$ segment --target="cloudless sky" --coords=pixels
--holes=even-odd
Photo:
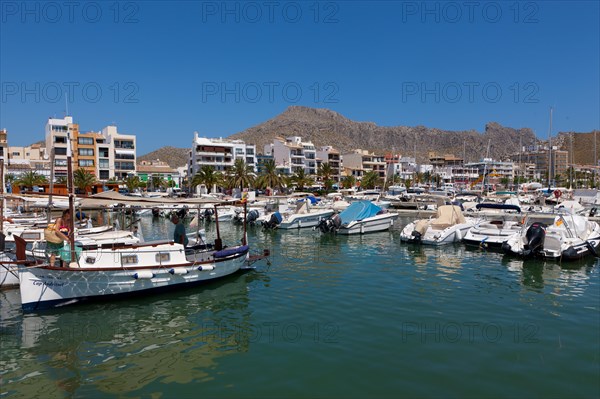
[[[403,2],[399,1],[278,1],[252,2],[192,1],[170,2],[155,1],[49,2],[1,0],[0,5],[0,128],[8,129],[9,146],[27,145],[43,139],[47,117],[64,117],[68,96],[68,110],[83,131],[98,130],[109,124],[117,124],[119,132],[137,135],[139,156],[164,146],[190,147],[194,130],[207,137],[224,137],[266,121],[293,105],[332,109],[353,120],[374,122],[383,126],[425,126],[451,130],[482,130],[490,120],[514,128],[531,127],[540,138],[548,138],[549,110],[553,106],[553,135],[560,131],[588,132],[600,128],[600,9],[598,1]]]

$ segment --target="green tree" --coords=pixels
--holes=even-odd
[[[405,179],[404,184],[406,188],[406,189],[410,189],[410,188],[412,185],[412,181],[409,177],[409,179]]]
[[[96,177],[91,173],[85,169],[79,167],[73,174],[73,183],[80,193],[86,194],[91,191],[91,187],[97,182]]]
[[[431,181],[432,175],[430,171],[427,171],[423,172],[423,179],[425,183],[429,184]]]
[[[34,171],[29,171],[24,173],[18,178],[16,182],[18,185],[23,186],[30,190],[35,186],[48,182],[45,176],[38,173]]]
[[[154,190],[159,189],[167,188],[168,187],[168,183],[167,182],[162,175],[158,174],[159,175],[153,175],[151,179],[151,185]]]
[[[375,188],[378,184],[380,179],[378,172],[372,170],[367,172],[362,176],[361,183],[361,187],[364,189],[371,189]]]
[[[218,185],[221,181],[221,174],[215,171],[214,167],[210,165],[203,165],[199,171],[193,176],[191,183],[192,189],[202,184],[206,186],[208,193],[210,193],[214,185]]]
[[[332,177],[334,173],[334,169],[333,168],[328,161],[320,165],[318,172],[318,177],[319,175],[322,179],[325,186],[325,191],[327,192],[331,191],[331,189],[333,185],[333,181]]]
[[[235,160],[232,170],[231,168],[229,175],[229,184],[231,188],[236,187],[243,191],[245,187],[247,188],[251,186],[254,180],[253,173],[253,168],[245,163],[243,159],[239,158]]]
[[[356,179],[354,176],[350,175],[349,175],[342,178],[341,183],[343,188],[348,189],[349,189],[355,186],[356,184]]]
[[[142,182],[140,180],[138,176],[128,176],[123,180],[123,184],[125,185],[127,189],[130,193],[135,192],[135,190],[141,187]]]
[[[264,163],[263,168],[264,168],[257,180],[258,185],[263,188],[281,188],[285,184],[284,179],[277,171],[276,165],[274,160],[268,160]]]
[[[292,177],[292,181],[300,191],[304,190],[305,187],[313,184],[315,182],[314,181],[310,176],[306,175],[305,170],[301,168],[297,170],[297,171]]]

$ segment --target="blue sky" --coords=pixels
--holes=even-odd
[[[542,139],[548,136],[549,108],[554,106],[553,131],[589,131],[600,128],[600,10],[598,1],[451,2],[277,1],[254,2],[188,1],[28,2],[0,1],[0,127],[9,129],[9,145],[27,145],[42,139],[46,118],[64,116],[66,96],[70,113],[83,131],[98,130],[114,122],[121,132],[138,136],[138,155],[166,146],[189,147],[195,130],[207,137],[225,137],[270,119],[293,105],[332,109],[352,119],[387,126],[426,126],[452,130],[483,129],[490,120],[512,127],[531,127]]]

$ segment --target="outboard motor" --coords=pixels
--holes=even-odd
[[[524,247],[523,255],[528,256],[537,255],[543,247],[545,239],[546,231],[546,225],[536,222],[531,225],[528,229],[526,233],[527,244]]]
[[[268,221],[263,222],[263,227],[267,228],[268,229],[272,229],[279,225],[282,221],[282,217],[280,213],[278,212],[274,212]]]
[[[259,212],[257,210],[253,209],[254,210],[250,210],[247,215],[247,223],[254,224],[256,220],[257,220],[259,216]]]
[[[153,217],[159,217],[160,215],[160,209],[157,207],[153,207],[152,209],[152,213]]]
[[[595,216],[597,212],[597,208],[595,207],[591,208],[591,209],[589,213],[589,217],[593,217]]]
[[[336,232],[340,227],[342,223],[341,218],[338,214],[337,214],[327,219],[321,220],[317,227],[324,233]]]
[[[176,213],[180,219],[184,219],[188,212],[188,208],[185,204],[181,209],[177,210]]]
[[[208,208],[204,210],[203,215],[204,219],[208,221],[210,221],[212,216],[214,212],[212,209],[208,209]]]
[[[415,243],[421,243],[422,238],[422,234],[419,232],[415,230],[413,230],[411,234],[412,238],[408,241]]]

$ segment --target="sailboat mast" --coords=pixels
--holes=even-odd
[[[551,106],[550,111],[549,136],[548,163],[548,189],[550,190],[551,186],[552,172],[552,117],[553,109]]]
[[[75,243],[74,236],[75,238],[74,227],[74,186],[73,177],[72,158],[71,137],[69,132],[67,135],[67,187],[69,202],[70,219],[69,226],[69,232],[70,254],[70,262],[75,262]]]

